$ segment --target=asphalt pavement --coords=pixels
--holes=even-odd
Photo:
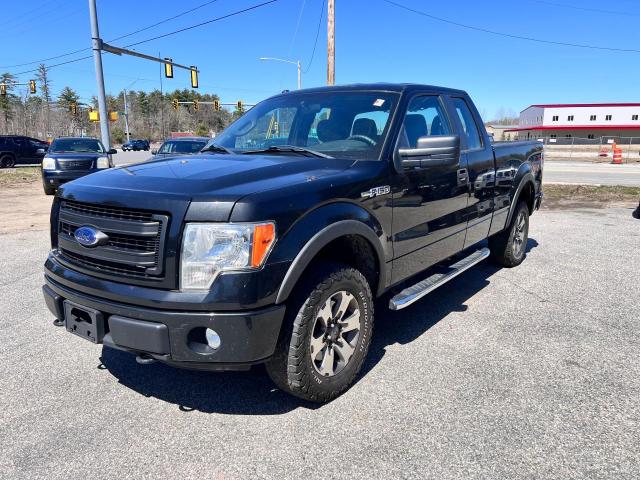
[[[607,163],[566,162],[560,161],[546,161],[544,168],[544,183],[551,183],[583,184],[594,185],[614,185],[635,186],[640,187],[640,163],[616,165]]]
[[[538,479],[635,479],[640,477],[640,372],[639,345],[640,223],[629,209],[541,211],[532,216],[527,260],[515,269],[499,269],[486,261],[404,311],[390,312],[383,301],[378,302],[374,338],[367,364],[354,387],[332,403],[320,406],[303,403],[275,389],[260,368],[244,373],[208,373],[177,370],[160,364],[139,366],[130,354],[101,348],[54,326],[41,296],[42,265],[48,249],[47,231],[28,231],[1,235],[0,264],[0,479],[172,478],[193,479],[303,478]]]

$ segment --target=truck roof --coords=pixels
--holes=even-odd
[[[444,93],[463,94],[467,95],[465,91],[451,88],[423,84],[411,83],[390,83],[382,82],[380,83],[366,83],[342,85],[328,86],[319,87],[304,89],[300,92],[312,92],[349,91],[386,91],[402,93],[403,92],[410,92],[416,90],[430,90]],[[285,95],[293,92],[283,92]]]

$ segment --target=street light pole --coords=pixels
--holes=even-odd
[[[124,107],[125,127],[126,139],[127,143],[130,142],[130,133],[129,129],[128,112],[127,92],[125,88],[123,91],[124,99]]]
[[[98,106],[100,118],[100,127],[102,140],[103,144],[108,151],[111,148],[110,141],[108,112],[107,109],[103,70],[101,52],[102,46],[102,42],[100,38],[99,32],[96,3],[96,0],[89,0],[89,7],[91,24],[92,44],[93,53],[97,85]]]
[[[298,90],[301,89],[301,73],[302,75],[301,68],[301,62],[299,61],[293,61],[279,58],[271,57],[260,57],[259,59],[263,61],[278,61],[280,62],[292,64],[297,66],[297,86]]]

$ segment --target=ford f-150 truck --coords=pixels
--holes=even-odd
[[[160,159],[133,166],[109,169],[60,186],[51,211],[51,250],[45,265],[44,296],[57,324],[90,341],[134,353],[139,363],[159,362],[192,369],[241,370],[262,362],[277,387],[309,401],[329,401],[348,389],[365,361],[374,328],[374,301],[382,295],[392,310],[405,308],[488,256],[507,268],[521,264],[527,251],[529,219],[542,201],[543,146],[537,142],[492,143],[472,101],[464,91],[414,84],[369,84],[285,92],[259,103],[193,156]]]

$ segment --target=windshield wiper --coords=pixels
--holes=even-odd
[[[241,152],[243,154],[251,154],[288,152],[304,154],[311,156],[323,158],[335,158],[326,154],[302,147],[290,145],[275,145],[263,149],[249,150]]]
[[[219,145],[212,144],[202,149],[201,152],[213,152],[220,153],[233,154],[234,152],[227,148]]]

